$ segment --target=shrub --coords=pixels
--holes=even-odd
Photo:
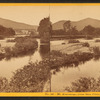
[[[65,91],[66,90],[69,92],[98,92],[96,91],[100,92],[100,82],[99,84],[100,79],[98,77],[98,81],[95,81],[97,80],[91,77],[81,77],[81,78],[77,80],[74,82],[73,81],[70,87],[66,87]]]
[[[94,56],[100,56],[100,48],[95,46],[94,48],[93,46],[93,50]]]
[[[85,47],[89,47],[90,46],[88,42],[86,42],[81,44],[83,45],[81,46]]]
[[[98,39],[96,40],[94,41],[96,42],[100,42],[100,40]]]
[[[80,41],[79,40],[71,39],[67,42],[70,43],[80,43]]]
[[[11,55],[12,55],[12,51],[10,47],[6,47],[4,48],[5,50],[5,56],[7,57]]]
[[[11,80],[9,86],[10,84],[11,89],[10,92],[42,92],[44,87],[45,82],[50,78],[50,69],[47,63],[43,61],[42,61],[38,63],[30,63],[22,68],[22,69],[17,70],[14,74],[14,75]]]
[[[4,53],[0,53],[0,60],[2,60],[5,56],[5,54]]]
[[[6,92],[8,88],[8,80],[6,78],[2,77],[0,77],[0,92]]]

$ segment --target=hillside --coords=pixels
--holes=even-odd
[[[34,25],[30,25],[18,22],[13,21],[11,20],[0,18],[0,25],[1,25],[8,28],[19,29],[33,29],[37,30],[37,27],[39,26]]]
[[[100,29],[100,20],[89,18],[87,18],[79,21],[73,21],[71,22],[72,26],[76,26],[76,27],[79,31],[83,29],[85,26],[90,25],[96,28],[98,28],[99,27]],[[66,20],[61,20],[63,21],[59,21],[53,24],[53,30],[63,29],[63,26],[64,22],[68,21]]]

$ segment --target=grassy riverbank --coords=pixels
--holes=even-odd
[[[30,37],[20,37],[22,38],[17,38],[13,41],[15,41],[15,45],[12,47],[4,47],[4,53],[3,54],[5,58],[8,58],[21,56],[26,55],[31,53],[35,53],[33,52],[37,49],[38,45],[38,42],[34,39]],[[2,48],[1,47],[1,49],[2,49]]]
[[[51,45],[50,49],[51,47],[51,51],[54,50],[59,51],[66,54],[73,54],[75,52],[91,52],[91,48],[96,47],[94,46],[99,47],[100,47],[100,43],[99,41],[98,43],[99,39],[95,39],[97,38],[89,40],[84,39],[72,40],[63,40],[63,43],[60,44],[60,43],[56,45],[52,44]]]
[[[44,88],[44,86],[48,79],[49,81],[50,77],[50,70],[48,64],[44,62],[40,62],[38,63],[30,63],[22,68],[23,69],[16,70],[16,71],[11,79],[11,80],[9,83],[8,80],[5,78],[1,78],[1,82],[3,83],[0,83],[0,92],[42,92]],[[6,86],[5,87],[5,88],[2,87]],[[5,80],[6,82],[3,81]]]

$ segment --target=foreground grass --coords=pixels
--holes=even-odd
[[[48,64],[47,64],[44,62],[41,62],[37,63],[28,63],[30,64],[23,67],[23,68],[18,70],[15,72],[13,77],[12,77],[10,82],[8,82],[9,81],[5,78],[2,78],[0,81],[1,81],[0,86],[0,92],[42,92],[46,81],[49,79],[50,79],[50,70]],[[4,82],[5,80],[6,82]]]

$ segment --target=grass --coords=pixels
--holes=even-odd
[[[66,88],[65,90],[69,92],[100,92],[100,79],[99,77],[97,81],[95,78],[91,77],[82,77],[80,78],[74,82],[72,82],[71,86],[67,87]]]
[[[57,51],[52,51],[50,54],[50,65],[51,69],[57,69],[63,66],[75,65],[75,66],[82,62],[84,62],[93,58],[93,54],[88,52],[87,53],[85,52],[76,52],[73,54],[66,54],[62,53],[59,51],[55,52]]]

